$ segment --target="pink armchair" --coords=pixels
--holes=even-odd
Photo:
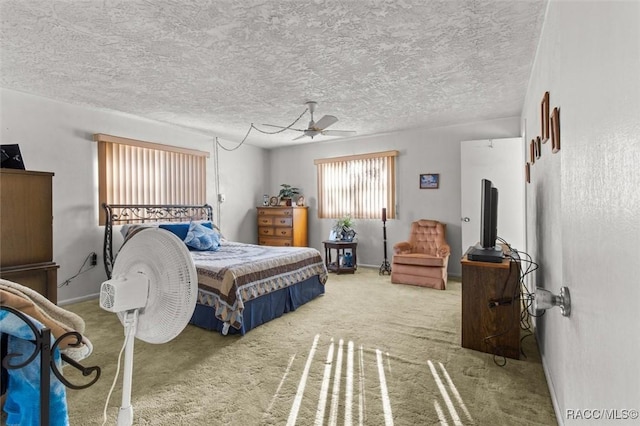
[[[446,225],[437,221],[422,219],[412,223],[409,241],[399,242],[393,246],[394,252],[392,263],[391,282],[395,284],[407,284],[427,287],[444,290],[447,282],[447,270],[450,248],[445,239]]]

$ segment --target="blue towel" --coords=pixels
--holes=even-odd
[[[16,425],[27,426],[40,424],[40,359],[39,354],[32,362],[22,368],[8,370],[9,380],[6,400],[4,406],[4,410],[7,414],[6,425],[11,426]],[[7,346],[8,354],[22,354],[11,359],[11,365],[19,364],[27,359],[35,350],[33,330],[14,314],[4,310],[0,310],[0,333],[5,333],[9,335]],[[50,372],[51,377],[50,382],[49,417],[51,426],[69,426],[66,398],[66,390],[64,384],[60,382],[54,374]],[[56,348],[52,356],[59,370],[61,370],[61,358],[59,350]],[[26,315],[39,331],[44,328],[43,324]],[[52,335],[52,346],[54,340]]]

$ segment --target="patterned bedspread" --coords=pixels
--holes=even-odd
[[[191,252],[198,273],[199,289],[197,303],[215,308],[216,318],[238,329],[242,326],[242,313],[244,309],[244,303],[268,293],[287,287],[317,275],[321,283],[325,283],[327,279],[327,271],[323,258],[318,250],[311,248],[262,246],[224,241],[218,251]]]

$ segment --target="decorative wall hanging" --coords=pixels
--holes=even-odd
[[[536,158],[535,151],[535,141],[533,138],[530,143],[529,150],[530,162],[532,165],[535,164],[535,156]]]
[[[525,174],[526,182],[529,183],[530,183],[530,164],[528,161],[525,165]]]
[[[552,113],[550,119],[552,150],[553,153],[557,153],[560,149],[560,111],[558,107],[554,108]]]
[[[537,138],[536,136],[535,143],[536,159],[540,159],[541,155],[541,138],[539,135]]]
[[[546,143],[549,138],[549,122],[550,118],[549,111],[549,92],[545,92],[541,102],[541,142]]]
[[[420,174],[420,178],[419,185],[420,189],[435,189],[439,188],[439,174],[427,173],[429,174]]]

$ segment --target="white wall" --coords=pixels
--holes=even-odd
[[[324,141],[316,139],[305,144],[272,150],[270,163],[271,179],[268,193],[277,194],[280,183],[287,183],[301,188],[309,205],[309,245],[322,251],[322,241],[327,239],[334,221],[329,219],[317,219],[317,188],[316,169],[313,163],[315,159],[390,150],[399,150],[400,154],[397,165],[398,175],[398,218],[387,222],[388,257],[390,262],[393,244],[408,238],[411,222],[423,218],[436,219],[447,224],[447,239],[452,249],[449,265],[449,273],[460,276],[461,272],[459,259],[462,255],[461,245],[460,186],[460,142],[464,140],[483,139],[494,139],[520,136],[519,118],[513,117],[504,119],[431,129],[418,129],[371,137],[362,137]],[[357,220],[355,226],[358,238],[358,263],[379,267],[383,260],[382,225],[381,220]],[[440,188],[435,190],[419,190],[419,177],[420,173],[440,173]]]
[[[87,255],[92,251],[98,253],[98,265],[58,290],[58,300],[62,304],[98,293],[100,284],[106,277],[102,260],[103,227],[98,226],[97,169],[97,148],[92,136],[96,132],[213,152],[213,137],[185,129],[124,114],[73,105],[9,90],[0,89],[0,139],[3,144],[16,143],[20,145],[27,169],[55,173],[53,181],[53,249],[54,261],[59,264],[58,284],[77,273]],[[251,241],[255,232],[255,219],[250,226],[251,232],[247,232],[247,215],[262,194],[266,173],[265,164],[266,152],[262,149],[246,145],[232,153],[220,153],[221,189],[227,191],[227,202],[220,206],[221,220],[226,236],[233,239]],[[214,155],[207,161],[207,201],[216,207],[216,189]]]
[[[220,226],[224,236],[235,241],[257,244],[257,212],[256,207],[261,205],[269,177],[269,151],[246,144],[241,145],[237,150],[238,143],[220,139],[219,144],[226,148],[218,147],[219,163],[219,192],[225,195],[226,201],[219,205]]]
[[[556,155],[551,153],[550,142],[543,146],[542,158],[531,167],[531,184],[527,185],[528,251],[541,266],[534,279],[535,283],[558,294],[561,286],[570,287],[573,307],[570,318],[562,317],[558,308],[548,311],[537,323],[539,345],[560,424],[583,424],[566,410],[609,409],[640,409],[640,325],[637,302],[640,298],[638,244],[640,240],[640,167],[640,76],[640,3],[629,1],[607,2],[584,2],[550,1],[522,117],[526,141],[540,134],[540,102],[545,91],[550,91],[550,107],[560,107],[561,149]],[[606,424],[601,418],[589,424]]]
[[[234,150],[217,149],[219,173],[216,173],[214,138],[186,129],[115,112],[84,107],[8,90],[2,88],[0,100],[1,138],[4,143],[19,143],[28,169],[54,172],[54,261],[59,264],[58,279],[59,284],[76,273],[87,255],[93,251],[99,254],[99,266],[75,278],[69,286],[60,287],[58,297],[61,304],[97,294],[101,282],[106,278],[102,262],[103,227],[97,225],[98,206],[97,191],[96,145],[92,140],[94,133],[103,133],[160,143],[177,145],[212,152],[207,167],[207,201],[214,206],[216,219],[227,238],[252,243],[257,242],[256,207],[261,204],[263,194],[277,195],[280,183],[290,183],[303,189],[310,207],[310,246],[322,249],[321,241],[328,237],[333,220],[317,220],[315,159],[359,153],[397,149],[401,154],[398,160],[399,219],[387,222],[389,259],[393,243],[407,238],[411,221],[426,217],[438,219],[447,224],[452,253],[449,269],[454,276],[460,274],[460,146],[461,140],[511,137],[520,134],[518,117],[436,129],[421,129],[373,137],[312,143],[269,151],[246,144]],[[368,220],[357,223],[360,263],[379,266],[383,258],[381,221]],[[418,190],[418,175],[427,172],[440,174],[441,181],[439,190]],[[225,148],[232,149],[238,145],[232,141],[219,140]],[[217,192],[225,194],[227,200],[221,204],[217,203]]]

